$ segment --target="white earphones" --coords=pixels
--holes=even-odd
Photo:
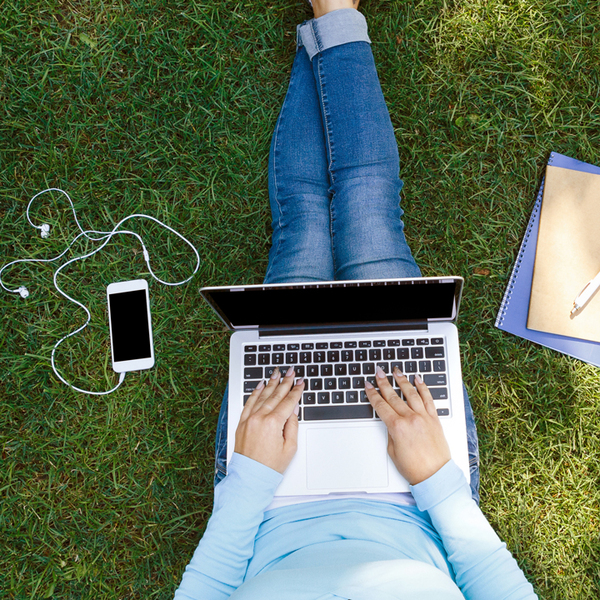
[[[50,234],[50,228],[49,224],[36,225],[32,222],[29,213],[32,203],[42,194],[53,191],[62,193],[69,200],[75,221],[80,232],[71,242],[63,252],[54,258],[46,259],[19,259],[6,264],[0,270],[0,285],[6,292],[17,293],[25,300],[30,294],[28,290],[24,285],[14,289],[7,288],[2,280],[2,274],[4,270],[13,265],[20,263],[45,263],[57,261],[65,255],[77,240],[84,236],[92,242],[102,242],[100,246],[86,254],[69,260],[57,268],[53,277],[54,285],[60,294],[83,309],[88,314],[85,324],[60,339],[53,348],[51,356],[51,365],[56,376],[64,383],[76,391],[94,395],[103,395],[111,393],[119,387],[124,379],[126,373],[121,373],[117,385],[110,390],[102,392],[96,392],[79,389],[64,379],[57,370],[55,362],[55,352],[62,342],[80,332],[89,324],[91,317],[89,310],[83,304],[66,294],[59,286],[57,282],[57,275],[66,267],[74,262],[88,258],[100,251],[107,245],[114,235],[132,235],[140,242],[147,267],[152,277],[160,283],[170,286],[177,286],[182,285],[190,281],[198,271],[200,264],[200,257],[195,247],[184,237],[176,231],[159,220],[151,216],[143,214],[132,214],[119,221],[111,231],[84,230],[79,223],[73,203],[69,195],[64,191],[58,188],[49,188],[34,195],[26,208],[26,217],[31,226],[40,230],[41,238],[48,238]],[[150,256],[141,236],[132,231],[119,229],[122,224],[133,218],[143,218],[148,219],[160,225],[180,238],[191,248],[196,258],[196,265],[192,274],[186,279],[176,282],[167,282],[157,277],[152,270],[150,263]],[[94,238],[91,234],[99,236]]]

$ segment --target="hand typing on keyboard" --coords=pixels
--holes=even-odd
[[[236,433],[235,444],[235,451],[267,466],[281,473],[285,471],[296,452],[298,431],[298,403],[305,386],[302,379],[294,386],[294,369],[290,367],[280,384],[280,370],[276,368],[265,387],[263,380],[254,390],[244,406]]]
[[[406,402],[395,393],[383,370],[378,368],[376,374],[376,380],[379,392],[369,382],[365,383],[367,397],[381,419],[386,424],[388,431],[388,451],[399,472],[413,486],[430,477],[449,461],[451,457],[449,448],[429,389],[422,381],[420,376],[415,377],[415,388],[398,369],[394,369],[394,377]]]

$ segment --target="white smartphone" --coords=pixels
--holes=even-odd
[[[119,373],[147,369],[154,366],[154,355],[148,285],[147,281],[142,279],[113,283],[108,286],[107,292],[112,359],[113,370]]]

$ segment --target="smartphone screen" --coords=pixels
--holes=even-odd
[[[108,295],[111,341],[113,356],[113,367],[117,372],[143,369],[152,367],[154,363],[153,349],[147,286],[136,289],[127,289],[126,283],[133,284],[137,282],[125,282],[109,286]]]

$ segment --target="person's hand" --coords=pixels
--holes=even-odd
[[[298,425],[298,403],[305,385],[302,379],[294,386],[294,370],[290,368],[281,382],[279,369],[277,368],[266,385],[261,381],[248,399],[242,412],[235,439],[235,452],[253,459],[283,474],[297,450]]]
[[[431,394],[419,376],[415,376],[415,388],[396,367],[394,376],[406,401],[402,400],[393,390],[384,372],[378,367],[376,378],[379,392],[369,383],[365,384],[368,399],[388,430],[388,452],[399,472],[412,486],[425,480],[435,473],[450,460],[451,456]]]

